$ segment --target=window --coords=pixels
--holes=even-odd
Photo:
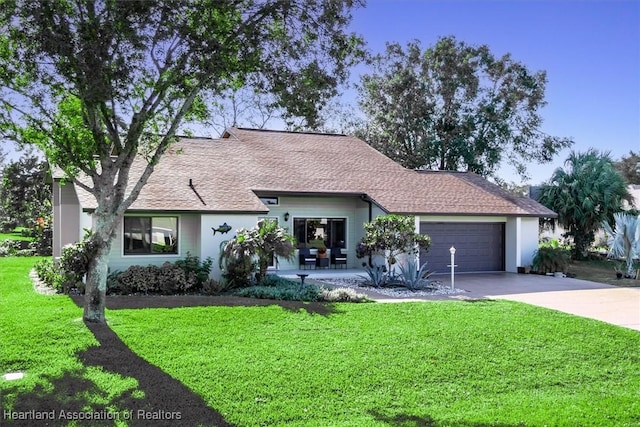
[[[178,254],[178,217],[153,217],[131,216],[124,218],[124,254],[129,255],[152,254]]]
[[[346,236],[346,218],[294,218],[294,234],[298,242],[298,246],[304,246],[312,248],[317,248],[323,246],[329,248],[336,247],[345,248]]]
[[[267,206],[272,206],[279,205],[279,201],[278,197],[261,197],[260,199],[263,204]]]

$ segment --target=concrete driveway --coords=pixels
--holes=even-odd
[[[455,287],[467,291],[459,294],[439,296],[435,298],[427,297],[423,299],[445,299],[484,298],[512,300],[552,309],[584,317],[596,319],[612,324],[640,331],[640,288],[619,287],[577,279],[527,274],[503,273],[483,273],[481,274],[457,274],[455,280]],[[434,276],[445,283],[450,284],[450,277],[444,276]]]
[[[620,287],[577,279],[548,276],[497,272],[499,273],[458,273],[455,278],[455,288],[466,291],[457,294],[404,298],[393,298],[367,291],[371,298],[381,302],[399,302],[403,301],[473,299],[483,298],[512,300],[552,309],[588,318],[592,318],[616,325],[640,331],[640,287],[632,288]],[[321,270],[289,271],[288,277],[296,278],[295,273],[308,273],[310,279],[316,279],[342,277],[357,277],[363,275],[364,270]],[[442,281],[445,285],[450,285],[450,275],[435,275],[433,279]]]

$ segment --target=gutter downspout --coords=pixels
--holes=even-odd
[[[364,194],[360,196],[362,200],[368,203],[368,222],[371,222],[373,218],[372,217],[372,204],[373,204],[371,199],[368,195]],[[368,263],[371,268],[373,268],[372,257],[370,254]]]

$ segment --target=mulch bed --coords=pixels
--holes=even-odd
[[[208,306],[223,306],[234,307],[241,306],[245,307],[277,305],[285,309],[293,311],[304,310],[311,314],[329,315],[333,312],[331,304],[315,302],[286,301],[250,298],[230,295],[177,295],[173,296],[153,295],[113,295],[106,297],[106,307],[111,310],[126,309],[157,308],[199,307]],[[72,295],[71,298],[78,307],[84,307],[84,296],[80,295]]]

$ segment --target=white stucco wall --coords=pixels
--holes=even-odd
[[[218,265],[220,245],[223,241],[231,239],[239,228],[251,228],[255,226],[259,218],[266,217],[277,218],[280,225],[288,229],[293,234],[294,218],[346,218],[346,248],[343,252],[347,254],[348,262],[347,268],[359,266],[362,261],[355,258],[355,243],[363,236],[362,223],[369,221],[369,207],[368,203],[355,196],[351,197],[315,197],[279,196],[279,204],[269,206],[269,213],[245,214],[203,214],[201,219],[200,232],[202,237],[201,244],[201,258],[210,256],[214,261],[211,277],[218,279],[222,276]],[[280,270],[299,269],[297,251],[292,262],[279,257],[277,268]],[[225,222],[233,227],[229,233],[213,235],[212,227],[217,228]],[[373,216],[384,213],[373,205],[372,212]],[[288,220],[285,222],[285,213],[289,214]]]
[[[521,257],[519,266],[530,266],[531,264],[539,243],[539,221],[537,217],[535,218],[522,218],[522,223],[521,227],[522,231]]]
[[[256,226],[259,215],[255,214],[203,214],[200,219],[199,235],[200,235],[201,258],[205,259],[210,256],[213,260],[212,270],[210,276],[218,280],[221,278],[221,272],[219,268],[219,264],[220,246],[222,242],[232,239],[240,228],[252,228]],[[218,232],[214,235],[212,228],[217,228],[225,223],[233,227],[229,232],[222,234]]]
[[[509,272],[517,272],[517,267],[522,266],[530,266],[534,255],[538,247],[539,236],[538,225],[539,222],[537,217],[532,218],[526,217],[510,217],[507,221],[505,227],[505,270]]]

